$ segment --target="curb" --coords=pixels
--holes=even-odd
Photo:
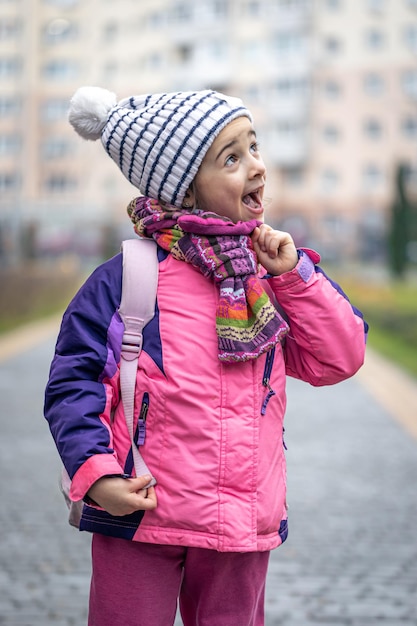
[[[364,366],[358,372],[355,377],[384,409],[388,411],[393,418],[397,420],[410,435],[417,439],[417,380],[402,369],[378,353],[367,347]]]

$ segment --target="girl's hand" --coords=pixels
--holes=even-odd
[[[95,482],[89,490],[87,495],[96,503],[106,511],[112,515],[119,516],[127,515],[139,510],[151,510],[156,508],[157,504],[156,493],[154,487],[145,488],[152,476],[146,475],[135,478],[104,477]]]
[[[276,230],[265,224],[260,226],[255,228],[251,236],[252,242],[259,261],[268,273],[277,276],[292,270],[297,264],[298,260],[298,256],[296,248],[292,238],[288,233]]]

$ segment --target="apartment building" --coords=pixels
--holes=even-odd
[[[36,235],[37,248],[45,251],[70,247],[85,250],[96,245],[104,229],[129,229],[124,207],[136,192],[119,172],[98,143],[85,142],[76,136],[65,119],[69,99],[78,86],[90,83],[111,89],[120,99],[130,94],[211,87],[243,98],[255,117],[262,152],[268,167],[268,221],[292,231],[299,242],[317,246],[328,259],[345,255],[378,256],[387,221],[395,163],[402,161],[415,168],[417,163],[417,1],[405,0],[139,0],[0,0],[0,241],[5,255],[23,226]]]
[[[336,259],[347,254],[365,259],[380,258],[392,204],[395,170],[400,162],[415,170],[417,163],[417,2],[413,0],[323,0],[315,3],[313,29],[314,35],[314,59],[312,75],[313,96],[309,131],[311,146],[308,162],[298,169],[281,171],[280,215],[287,214],[284,223],[299,229],[301,238],[306,237],[329,257]]]

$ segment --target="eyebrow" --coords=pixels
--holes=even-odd
[[[219,159],[223,152],[231,148],[237,144],[239,140],[236,138],[227,143],[225,146],[224,145],[217,155],[215,159],[215,161]],[[250,129],[247,134],[248,139],[253,137],[256,138],[256,132],[252,129]]]

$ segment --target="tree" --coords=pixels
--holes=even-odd
[[[406,186],[407,166],[400,164],[396,172],[394,200],[391,209],[391,221],[389,235],[389,263],[391,271],[395,277],[399,277],[403,276],[407,266],[407,244],[409,243],[410,231],[411,206],[408,200],[406,192]]]

